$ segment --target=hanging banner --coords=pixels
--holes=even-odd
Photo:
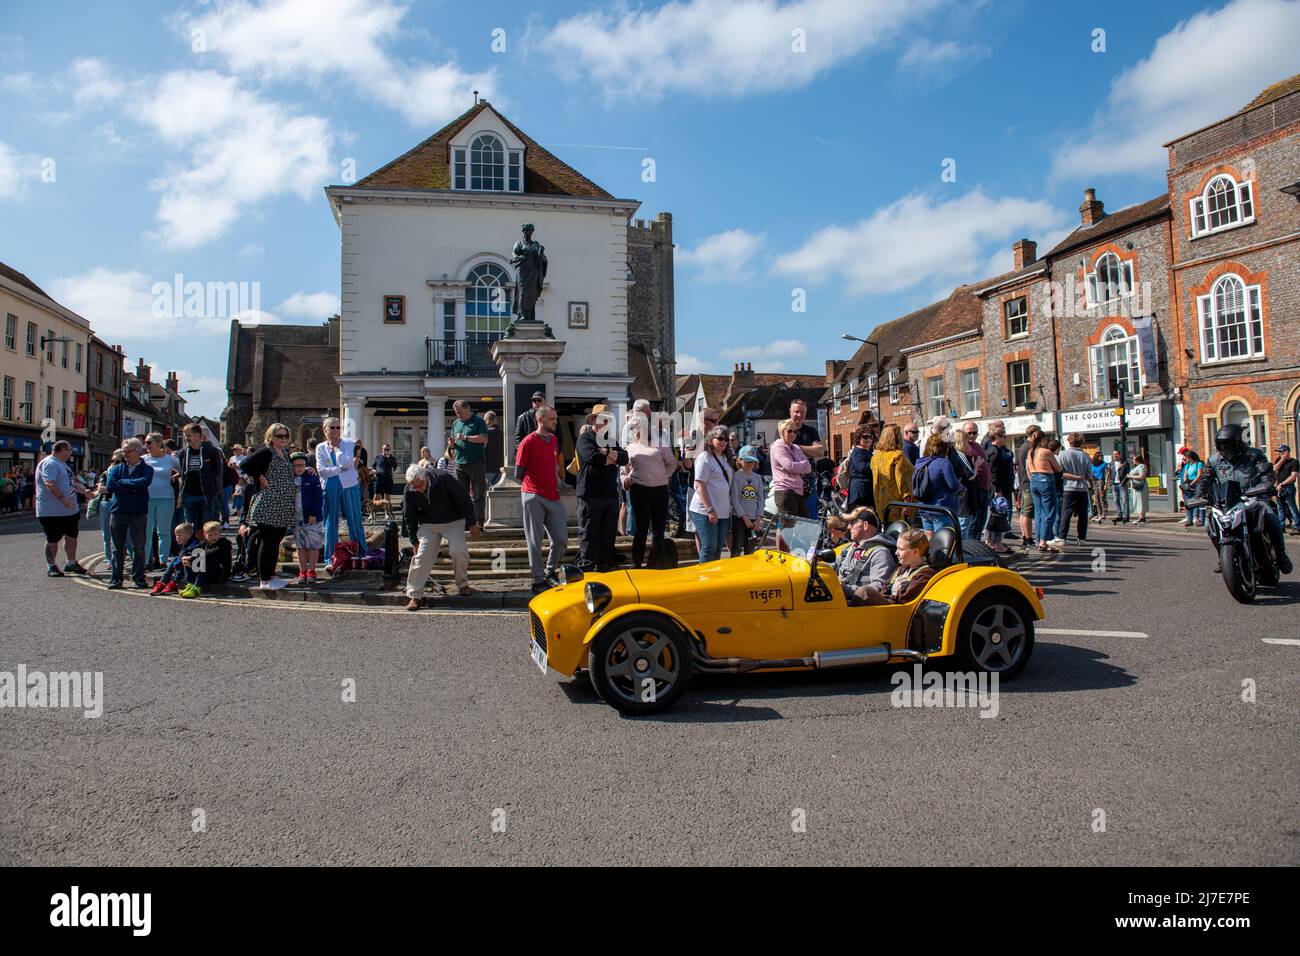
[[[1136,333],[1138,341],[1142,371],[1142,381],[1150,383],[1155,383],[1159,381],[1156,343],[1152,316],[1142,316],[1132,318],[1132,323]]]
[[[74,428],[80,430],[87,428],[88,397],[88,393],[78,392],[75,395],[75,401]]]

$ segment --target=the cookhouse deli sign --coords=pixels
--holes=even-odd
[[[1114,406],[1103,408],[1061,413],[1061,433],[1078,432],[1082,433],[1103,432],[1118,432],[1121,423]],[[1169,424],[1170,405],[1166,400],[1135,405],[1127,410],[1127,426],[1130,430],[1164,428]]]

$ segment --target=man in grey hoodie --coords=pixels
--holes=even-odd
[[[881,533],[880,520],[875,511],[870,508],[861,508],[847,516],[851,541],[842,550],[836,561],[836,572],[847,594],[861,587],[869,586],[883,591],[897,564],[894,554],[895,541]]]

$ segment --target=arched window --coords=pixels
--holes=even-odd
[[[501,338],[509,323],[511,311],[511,293],[508,276],[504,269],[492,263],[484,263],[473,268],[467,276],[468,286],[466,290],[465,323],[466,338],[473,342],[490,342]]]
[[[1096,261],[1093,269],[1087,276],[1088,306],[1103,305],[1132,294],[1133,284],[1132,262],[1122,262],[1116,254],[1107,252]]]
[[[468,148],[458,147],[453,150],[453,188],[461,190],[521,192],[522,182],[522,150],[508,149],[495,134],[484,132],[474,137]]]
[[[1239,276],[1229,273],[1218,280],[1207,295],[1198,297],[1198,308],[1201,336],[1202,362],[1208,362],[1264,356],[1264,349],[1260,285],[1247,286]]]
[[[1090,349],[1092,373],[1092,397],[1094,401],[1119,400],[1121,387],[1126,397],[1133,398],[1140,396],[1142,389],[1138,342],[1136,336],[1130,336],[1121,326],[1112,325],[1103,333],[1100,344]]]
[[[1229,175],[1223,174],[1210,180],[1201,194],[1190,200],[1192,235],[1196,236],[1254,222],[1252,184],[1246,180],[1239,182]]]

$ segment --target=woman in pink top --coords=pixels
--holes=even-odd
[[[781,421],[779,428],[780,439],[771,444],[771,460],[774,501],[777,512],[801,517],[807,513],[806,499],[803,494],[803,476],[811,472],[812,464],[800,447],[795,442],[800,428],[791,420]]]
[[[655,545],[666,537],[670,480],[679,466],[666,435],[652,435],[649,444],[645,439],[642,422],[640,427],[634,428],[627,448],[628,464],[623,482],[628,492],[635,519],[635,529],[632,553],[633,567],[640,568],[643,564],[647,533],[652,532]]]

